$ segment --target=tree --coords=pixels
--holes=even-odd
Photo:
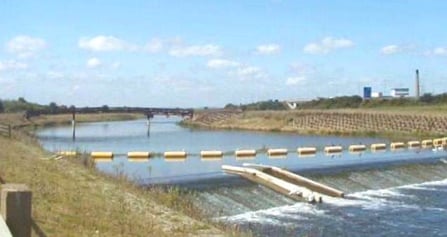
[[[18,102],[23,103],[27,103],[27,102],[23,97],[19,97],[18,100]]]
[[[2,101],[0,99],[0,113],[3,113],[4,111],[4,106]]]
[[[57,113],[58,109],[58,107],[56,103],[55,102],[51,102],[49,105],[49,110],[51,114],[53,114]]]
[[[228,104],[224,106],[226,107],[223,108],[228,109],[237,109],[238,107],[238,106],[231,103]]]
[[[109,110],[109,106],[108,105],[104,105],[101,107],[101,111],[104,112],[108,112]]]
[[[425,93],[420,97],[420,101],[423,102],[427,103],[431,103],[433,102],[435,98],[434,97],[431,93]]]

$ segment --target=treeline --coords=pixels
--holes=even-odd
[[[436,95],[428,93],[422,95],[418,101],[413,98],[375,98],[368,100],[364,100],[359,96],[343,96],[331,98],[319,98],[309,101],[298,103],[296,109],[331,109],[354,108],[368,108],[402,106],[432,105],[447,104],[447,93]],[[232,104],[226,104],[225,109],[258,110],[284,110],[288,109],[287,103],[276,100],[267,100],[269,101],[264,101],[247,104],[236,105]]]
[[[306,102],[301,103],[297,105],[297,109],[328,109],[351,108],[369,108],[386,107],[390,107],[397,106],[395,107],[407,106],[432,105],[447,104],[447,93],[437,95],[433,95],[429,93],[425,93],[427,94],[422,95],[418,101],[414,98],[373,98],[368,100],[364,100],[359,96],[346,96],[331,98],[320,98]]]
[[[29,111],[27,112],[38,111],[45,111],[48,113],[55,113],[61,110],[67,110],[72,108],[73,106],[58,105],[54,102],[52,102],[47,105],[43,105],[36,103],[26,101],[24,97],[20,97],[16,100],[0,100],[0,113],[15,113]]]
[[[32,110],[41,110],[46,108],[49,106],[41,105],[39,104],[26,101],[23,97],[20,97],[16,100],[0,100],[0,113],[4,113],[2,112],[9,113],[22,112]]]
[[[240,109],[245,111],[246,110],[284,110],[286,109],[286,105],[278,100],[267,100],[269,101],[264,101],[247,104],[236,105],[232,104],[228,104],[223,108],[228,109]]]

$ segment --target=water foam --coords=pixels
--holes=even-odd
[[[265,224],[269,224],[277,226],[286,226],[298,220],[303,220],[308,219],[304,214],[319,216],[324,215],[325,211],[317,208],[316,205],[306,203],[302,202],[299,202],[293,205],[288,205],[266,209],[254,211],[246,212],[241,214],[230,216],[225,216],[216,218],[217,221],[221,221],[233,223],[247,222],[254,223]]]
[[[378,210],[386,208],[397,209],[413,209],[417,210],[421,208],[416,205],[409,205],[405,203],[402,199],[408,199],[417,198],[412,195],[402,193],[405,189],[428,190],[434,190],[438,191],[438,189],[432,187],[435,186],[447,186],[447,179],[437,181],[432,181],[415,184],[403,185],[401,186],[388,188],[384,189],[370,190],[348,194],[345,199],[333,198],[329,197],[325,197],[324,201],[330,205],[339,206],[358,206],[364,209]]]

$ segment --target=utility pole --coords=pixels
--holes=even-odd
[[[416,69],[416,79],[415,92],[415,96],[416,100],[419,100],[420,96],[420,88],[419,75],[419,71],[420,70]]]

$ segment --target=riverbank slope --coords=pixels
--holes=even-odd
[[[182,211],[186,212],[192,216],[201,216],[196,211],[176,190],[166,191],[155,189],[145,190],[134,185],[123,178],[115,178],[100,174],[92,168],[85,167],[82,163],[88,163],[85,157],[69,158],[57,157],[43,150],[36,141],[15,128],[12,139],[0,136],[0,181],[10,183],[22,183],[28,185],[33,193],[33,219],[36,224],[34,230],[34,236],[221,236],[229,234],[211,225],[186,215]],[[18,127],[34,125],[44,125],[66,123],[68,117],[60,116],[48,116],[26,121],[18,114],[1,114],[0,123],[6,123]],[[105,120],[117,120],[134,115],[91,115],[77,117],[81,121],[92,121]],[[38,234],[40,231],[46,235]]]
[[[435,110],[431,111],[424,107],[419,107],[412,110],[407,109],[403,111],[393,110],[346,109],[328,110],[300,110],[278,111],[252,111],[224,110],[204,110],[195,112],[193,119],[184,122],[185,125],[203,127],[217,129],[240,129],[266,131],[271,131],[292,132],[302,134],[313,134],[326,135],[324,134],[359,136],[379,136],[394,139],[413,139],[415,138],[420,139],[445,135],[447,132],[447,113],[440,112]]]

